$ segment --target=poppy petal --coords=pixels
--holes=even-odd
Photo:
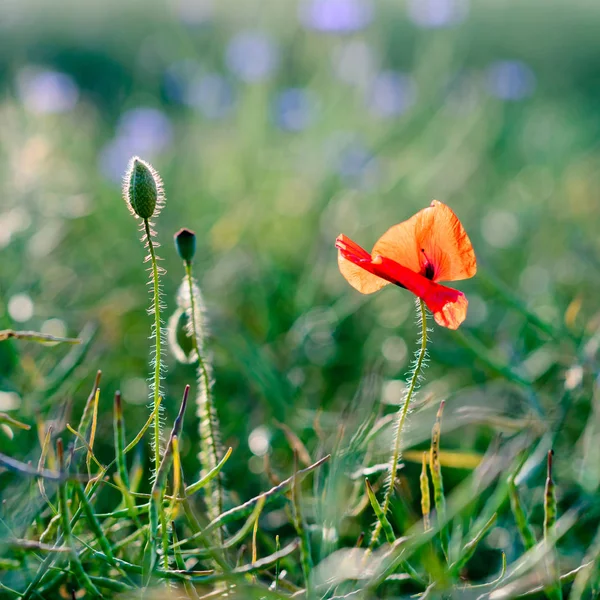
[[[456,330],[466,318],[468,305],[468,301],[463,293],[453,289],[434,283],[429,293],[422,299],[433,314],[435,321],[440,325],[449,329]]]
[[[357,244],[342,234],[336,240],[336,246],[338,249],[338,264],[341,273],[351,286],[363,294],[370,294],[375,292],[386,286],[389,282],[372,273],[371,255]]]
[[[373,255],[378,254],[387,257],[417,273],[424,275],[431,269],[433,281],[454,281],[472,277],[476,271],[476,258],[470,241],[460,222],[452,210],[441,202],[434,200],[430,206],[420,211],[409,219],[388,229],[376,243],[373,249]]]
[[[433,281],[455,281],[469,278],[475,275],[477,269],[474,251],[468,236],[458,218],[450,208],[441,202],[434,200],[429,207],[417,213],[415,231],[417,246],[424,259],[433,265],[434,270]]]
[[[372,260],[370,267],[380,276],[408,290],[423,300],[433,314],[435,321],[440,325],[452,329],[457,329],[466,318],[468,303],[463,293],[430,280],[423,276],[388,258],[376,255]]]
[[[418,213],[406,221],[393,226],[384,233],[374,245],[372,253],[387,257],[416,273],[420,273],[422,270],[421,258],[419,253],[416,235],[417,218],[420,213]]]

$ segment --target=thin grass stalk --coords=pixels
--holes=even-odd
[[[310,597],[310,575],[312,568],[312,562],[310,541],[304,521],[300,503],[300,498],[297,479],[297,456],[295,453],[294,458],[294,473],[291,484],[291,491],[293,523],[300,540],[300,560],[305,586],[307,590],[307,596]]]
[[[511,510],[514,518],[524,547],[526,551],[531,550],[536,544],[535,535],[523,508],[517,486],[512,476],[508,483],[508,490],[510,501]]]
[[[448,552],[449,538],[448,529],[445,523],[446,505],[441,464],[439,458],[439,451],[441,432],[441,422],[445,401],[442,400],[436,416],[436,420],[432,430],[432,438],[430,452],[430,469],[432,482],[434,490],[434,502],[436,510],[436,519],[443,524],[440,530],[440,538],[444,554],[448,557]]]
[[[397,468],[399,463],[402,433],[410,404],[419,382],[427,354],[427,316],[424,302],[419,298],[417,302],[419,313],[419,320],[421,327],[421,331],[420,348],[410,376],[410,380],[407,392],[405,396],[403,405],[398,413],[394,445],[390,462],[390,468],[385,490],[382,508],[383,514],[387,515],[391,498],[394,490]],[[378,519],[373,530],[368,551],[370,552],[378,540],[382,527],[382,522]]]
[[[429,530],[431,526],[430,521],[430,515],[431,505],[429,483],[429,479],[427,469],[427,453],[423,451],[422,460],[422,468],[420,477],[421,506],[423,521],[423,527],[425,532]]]
[[[277,590],[279,581],[279,577],[280,569],[279,560],[277,560],[275,564],[275,572],[274,589]],[[276,535],[275,539],[276,549],[276,554],[279,554],[281,548],[280,545],[280,539],[279,535]]]
[[[44,468],[47,454],[50,447],[50,443],[53,429],[51,425],[47,430],[44,439],[42,446],[41,453],[38,463],[38,471],[42,471]],[[50,508],[54,515],[58,514],[56,507],[51,502],[46,493],[45,486],[43,478],[38,478],[37,482],[40,494]]]
[[[77,430],[85,439],[87,430],[91,422],[94,402],[101,378],[102,374],[102,370],[98,370],[96,374],[92,390],[87,399]]]
[[[556,562],[557,562],[554,537],[553,532],[557,517],[557,503],[556,499],[555,486],[552,475],[553,457],[555,451],[549,450],[547,457],[547,476],[545,485],[544,500],[544,519],[543,530],[544,540],[548,548],[547,567],[550,578],[553,582],[544,590],[549,600],[562,600],[563,596],[559,575]]]
[[[129,476],[126,465],[124,453],[125,443],[125,430],[121,399],[121,394],[118,390],[115,394],[114,403],[113,423],[115,452],[115,458],[120,479],[125,488],[129,489]]]
[[[99,402],[100,394],[100,388],[96,388],[96,392],[94,398],[92,408],[92,414],[91,423],[90,436],[88,444],[88,450],[86,458],[86,463],[88,474],[91,478],[91,462],[93,454],[93,448],[95,440],[96,431],[97,427],[97,419]]]

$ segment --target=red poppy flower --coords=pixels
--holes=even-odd
[[[376,242],[371,254],[341,233],[336,240],[339,267],[342,274],[353,287],[363,294],[369,294],[377,291],[389,283],[393,283],[410,291],[424,301],[439,325],[456,330],[466,317],[468,301],[462,292],[439,284],[440,281],[455,281],[470,278],[476,274],[476,258],[470,241],[460,222],[451,209],[435,199],[430,206],[420,211],[408,220],[392,227]]]

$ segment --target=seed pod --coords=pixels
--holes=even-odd
[[[126,173],[124,184],[124,197],[132,212],[144,219],[150,219],[155,213],[157,206],[160,208],[160,204],[162,199],[162,183],[158,174],[150,164],[138,157],[133,157],[130,161],[128,169]]]
[[[194,232],[188,229],[184,228],[176,233],[174,237],[175,244],[178,254],[185,263],[189,264],[192,262],[196,249],[196,236]]]

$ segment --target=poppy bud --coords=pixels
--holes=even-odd
[[[143,219],[149,219],[154,215],[161,191],[161,184],[159,176],[150,164],[137,157],[133,157],[130,162],[128,170],[126,174],[124,185],[124,191],[125,199],[133,212]]]
[[[184,228],[176,233],[174,237],[175,245],[178,253],[182,260],[187,263],[191,263],[196,251],[196,237],[194,232],[188,229]]]

